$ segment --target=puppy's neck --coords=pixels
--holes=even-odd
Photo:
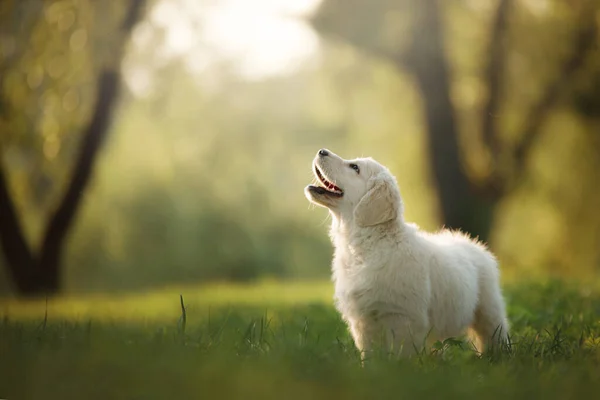
[[[332,212],[332,223],[330,233],[331,239],[335,247],[358,246],[367,242],[376,242],[384,238],[397,237],[403,236],[406,230],[406,225],[401,215],[391,221],[381,224],[369,227],[357,227],[353,220],[347,220]]]

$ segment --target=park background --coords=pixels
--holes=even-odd
[[[312,179],[310,165],[316,151],[324,146],[345,157],[371,156],[388,166],[398,179],[406,205],[406,218],[431,231],[445,225],[463,229],[488,242],[500,259],[505,277],[551,276],[589,278],[600,272],[600,174],[600,64],[597,2],[536,0],[485,2],[465,0],[433,1],[354,1],[328,0],[194,1],[178,0],[113,2],[28,0],[2,2],[0,77],[1,225],[3,252],[0,285],[2,292],[76,292],[145,289],[173,284],[270,279],[327,279],[331,254],[326,211],[309,207],[302,190]]]
[[[600,3],[596,0],[122,0],[4,0],[0,2],[0,354],[0,398],[156,398],[213,393],[223,397],[280,397],[282,390],[293,398],[360,397],[364,394],[403,393],[409,397],[574,398],[598,391],[600,287]],[[383,356],[375,370],[363,370],[343,322],[333,308],[327,210],[308,205],[302,189],[313,180],[310,164],[319,148],[327,148],[346,158],[371,156],[390,168],[399,181],[408,219],[433,232],[445,226],[466,231],[488,243],[500,262],[514,341],[511,352],[475,359],[462,341],[439,342],[415,362],[394,363]]]

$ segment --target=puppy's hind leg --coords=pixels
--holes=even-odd
[[[480,290],[479,302],[475,314],[474,322],[471,328],[477,336],[477,340],[476,344],[477,350],[481,353],[485,350],[490,350],[499,349],[508,344],[509,324],[506,315],[504,300],[499,286],[496,279],[490,280],[483,280]]]
[[[351,335],[353,339],[355,345],[360,354],[361,363],[364,368],[366,360],[372,356],[372,350],[373,346],[372,339],[366,329],[365,325],[358,320],[349,320],[348,323],[350,330]]]

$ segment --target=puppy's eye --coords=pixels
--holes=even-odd
[[[358,165],[351,163],[353,164],[349,164],[350,168],[354,169],[357,173],[357,174],[360,173],[360,169]]]

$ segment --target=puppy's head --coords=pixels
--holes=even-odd
[[[314,159],[312,168],[316,178],[316,184],[307,186],[305,190],[305,195],[311,202],[327,208],[335,215],[343,220],[354,223],[359,226],[373,226],[393,220],[402,215],[402,205],[399,190],[396,181],[387,168],[370,158],[362,158],[351,160],[345,160],[328,150],[321,148]]]

